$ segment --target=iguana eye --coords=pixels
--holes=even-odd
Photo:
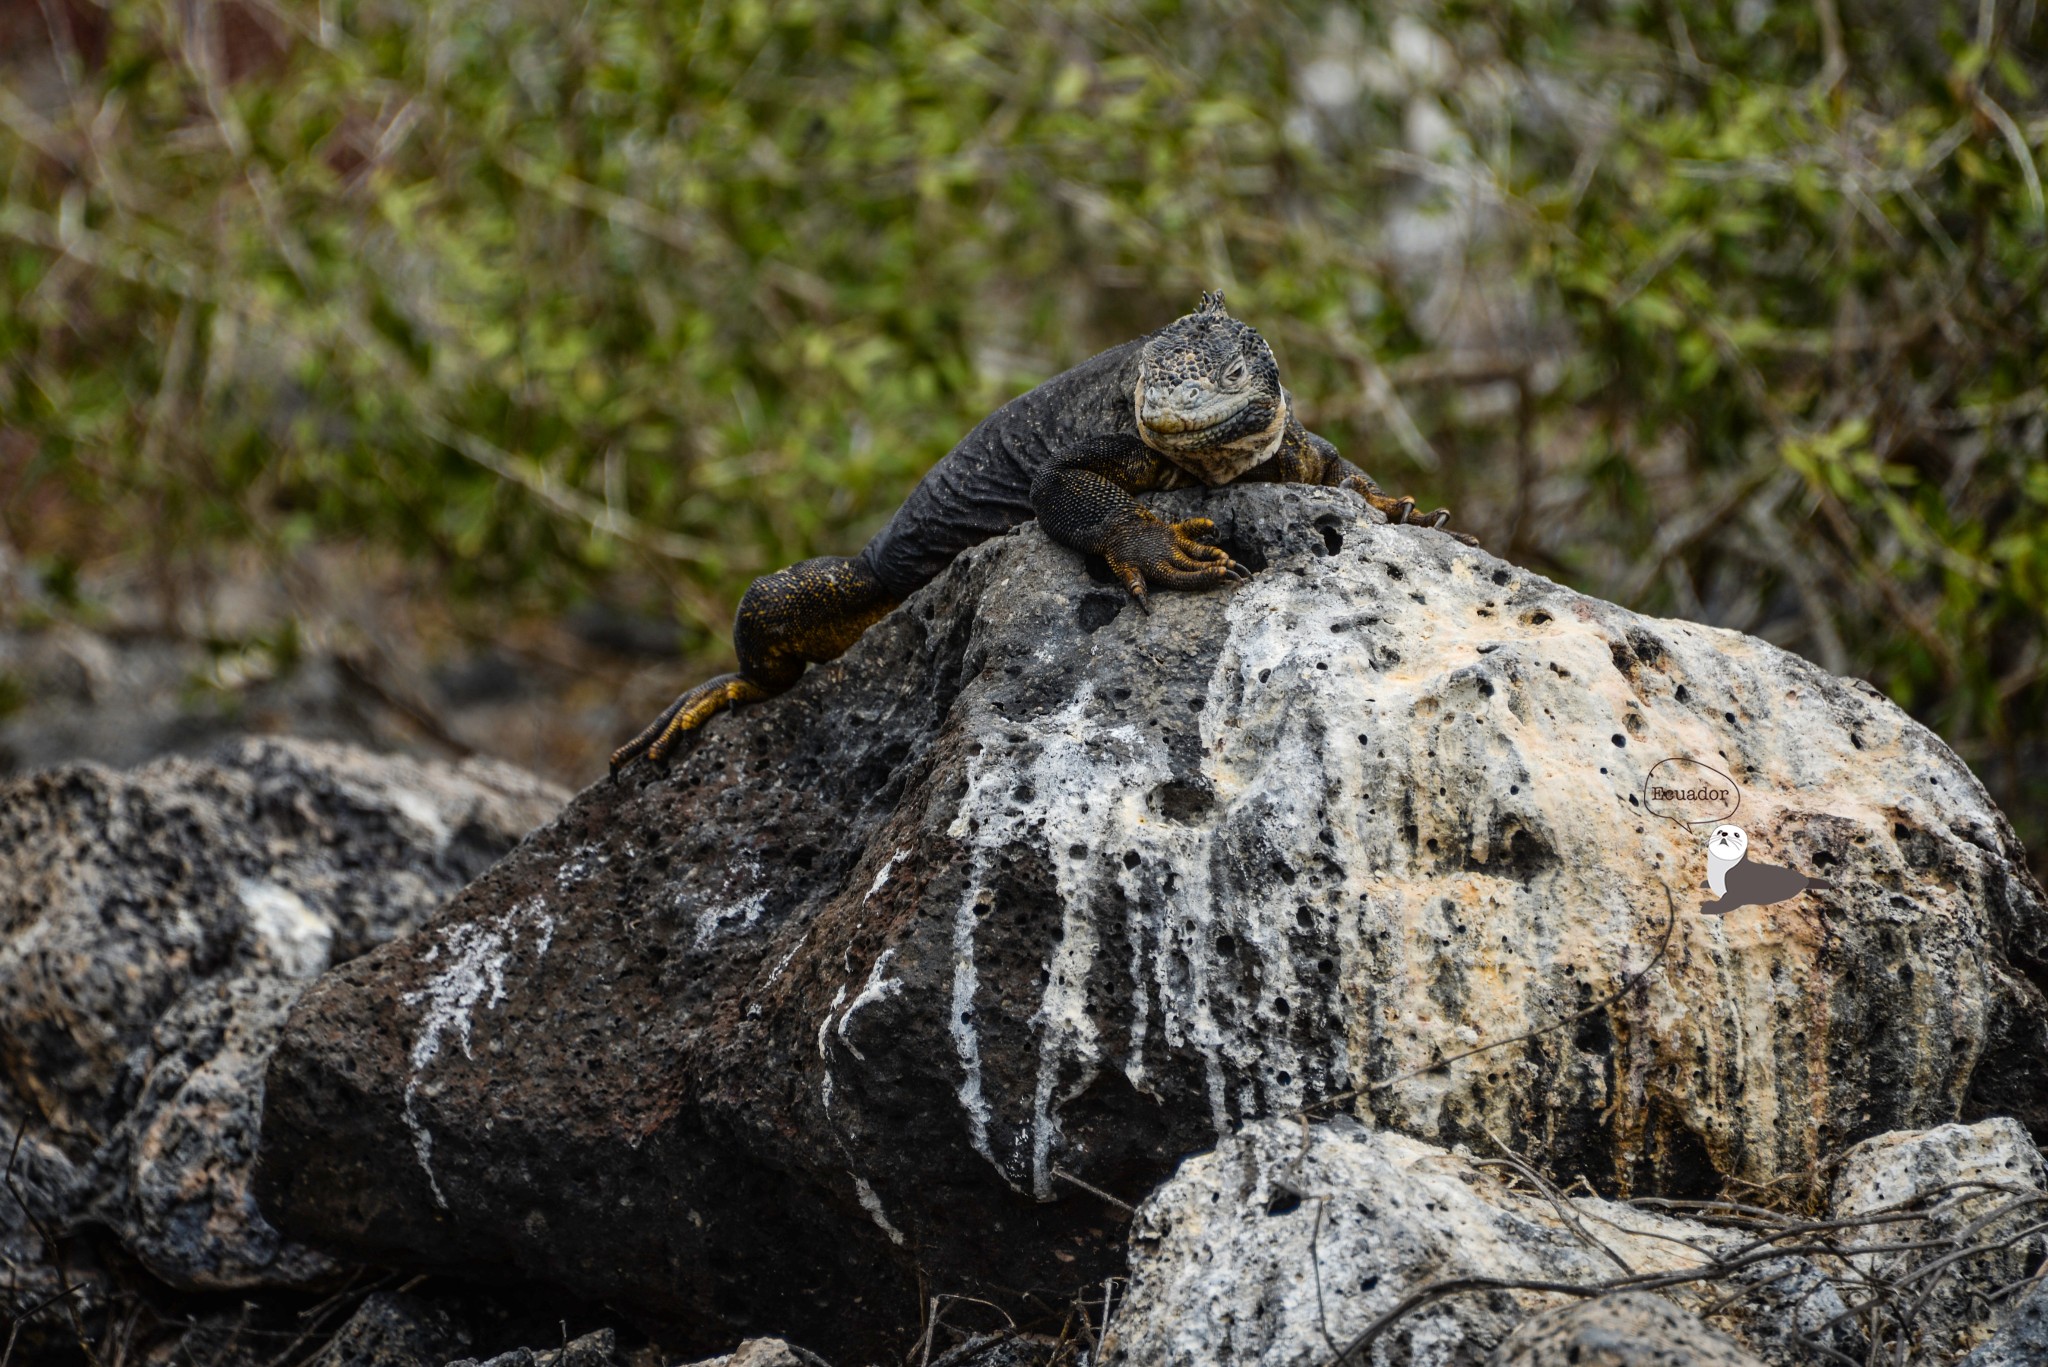
[[[1246,362],[1241,358],[1232,363],[1223,376],[1225,383],[1234,387],[1244,382],[1248,372],[1248,367]]]

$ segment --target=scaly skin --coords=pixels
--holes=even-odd
[[[1103,558],[1142,607],[1151,585],[1192,591],[1249,576],[1212,539],[1216,528],[1206,518],[1169,522],[1139,503],[1134,494],[1248,480],[1348,487],[1393,521],[1444,529],[1448,509],[1417,517],[1413,498],[1391,498],[1328,442],[1299,425],[1268,345],[1254,330],[1226,315],[1221,294],[1212,294],[1196,310],[1153,334],[1098,355],[1004,405],[984,420],[924,477],[882,531],[854,558],[820,557],[754,580],[738,608],[733,636],[740,669],[689,689],[610,759],[613,773],[638,758],[661,762],[680,739],[723,709],[775,696],[793,686],[808,665],[833,659],[964,550],[1035,516],[1054,541]],[[1468,545],[1473,537],[1445,530]]]

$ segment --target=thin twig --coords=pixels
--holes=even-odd
[[[1121,1211],[1128,1217],[1135,1215],[1135,1207],[1107,1192],[1057,1167],[1053,1167],[1050,1171],[1053,1176],[1095,1196]]]

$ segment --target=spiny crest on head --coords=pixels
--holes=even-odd
[[[1199,316],[1212,314],[1228,318],[1223,292],[1219,291],[1203,291],[1196,312]]]

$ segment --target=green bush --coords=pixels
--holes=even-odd
[[[418,7],[332,1],[72,9],[71,43],[14,45],[0,99],[0,475],[6,535],[54,576],[115,552],[174,562],[231,547],[350,543],[411,558],[448,598],[501,614],[553,610],[588,597],[670,611],[707,668],[747,579],[799,556],[855,548],[957,436],[1009,393],[1176,314],[1213,285],[1273,340],[1305,414],[1389,485],[1451,501],[1494,548],[1603,597],[1755,631],[1881,686],[1940,730],[1983,772],[2038,849],[2048,842],[2048,389],[2036,7],[1525,0],[1414,6],[1394,17],[1318,5],[736,3],[695,6],[473,1]]]

